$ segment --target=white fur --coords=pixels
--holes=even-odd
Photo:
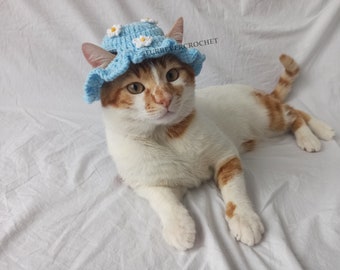
[[[154,80],[157,85],[161,84],[160,83],[160,79],[156,68],[151,62],[150,66],[152,75]]]
[[[171,245],[180,250],[185,250],[192,247],[194,243],[196,231],[195,230],[195,225],[186,208],[179,202],[186,189],[182,188],[156,187],[148,187],[144,186],[136,189],[137,194],[149,200],[151,207],[158,213],[163,225],[163,235],[165,240]]]
[[[134,106],[128,110],[111,107],[103,108],[103,112],[106,129],[108,148],[117,166],[118,171],[126,183],[130,186],[141,196],[149,201],[152,207],[159,216],[163,226],[163,235],[167,243],[180,250],[191,248],[194,244],[195,236],[195,227],[194,222],[180,200],[187,189],[199,186],[203,182],[214,177],[214,173],[223,162],[233,157],[238,157],[242,142],[267,136],[274,135],[268,128],[270,119],[266,110],[256,99],[252,88],[244,85],[231,85],[210,87],[196,91],[196,99],[193,85],[187,85],[179,78],[173,85],[186,85],[182,97],[174,97],[168,110],[160,105],[156,111],[151,113],[145,110],[143,95],[134,95]],[[250,246],[259,243],[264,232],[264,228],[259,217],[254,211],[246,192],[243,174],[238,174],[220,190],[226,205],[232,201],[236,206],[232,218],[226,216],[232,235],[238,240]],[[321,143],[305,124],[295,132],[297,143],[300,147],[310,152],[320,150]],[[196,109],[195,117],[183,134],[178,138],[170,138],[167,134],[167,127],[178,123]],[[334,136],[333,130],[328,126],[319,120],[312,118],[308,124],[317,136],[327,140]],[[160,82],[157,72],[152,70],[156,81]],[[287,114],[286,118],[292,117]]]
[[[216,87],[197,91],[195,117],[183,135],[179,138],[170,139],[166,134],[167,126],[178,122],[192,112],[195,106],[194,90],[189,85],[185,90],[177,105],[175,114],[168,119],[164,120],[165,124],[160,125],[158,120],[148,114],[143,107],[142,95],[135,95],[135,106],[128,112],[117,108],[109,107],[103,109],[109,150],[116,163],[119,173],[127,184],[136,190],[138,194],[149,200],[152,207],[159,215],[163,225],[163,234],[166,241],[171,245],[182,250],[193,246],[195,235],[193,221],[181,203],[179,197],[173,195],[173,188],[190,188],[199,186],[202,182],[212,178],[217,165],[231,157],[239,156],[237,148],[245,140],[263,136],[268,125],[268,121],[265,110],[254,100],[251,87],[235,85],[234,86]],[[237,205],[234,219],[228,220],[232,234],[239,240],[249,245],[254,245],[260,241],[263,230],[263,226],[259,218],[253,210],[245,190],[243,175],[240,175],[231,187],[221,191],[225,201],[233,200]]]
[[[222,86],[214,86],[198,90],[196,93],[196,108],[208,116],[210,121],[214,122],[217,126],[233,143],[240,151],[240,147],[241,143],[247,140],[260,138],[268,134],[269,136],[267,111],[264,107],[260,105],[253,95],[254,91],[252,87],[244,85],[226,85]]]

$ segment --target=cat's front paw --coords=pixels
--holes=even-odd
[[[195,227],[195,223],[186,210],[185,211],[181,211],[172,217],[164,224],[163,233],[164,238],[168,244],[174,247],[179,250],[186,250],[192,248],[194,244],[196,232]]]
[[[255,212],[251,211],[246,212],[241,214],[234,213],[236,214],[231,218],[227,218],[230,230],[233,236],[239,241],[249,246],[253,246],[257,244],[261,241],[264,231],[264,227],[259,217]]]

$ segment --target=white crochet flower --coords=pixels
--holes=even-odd
[[[118,36],[120,34],[122,26],[120,25],[113,25],[108,29],[107,30],[107,34],[109,37]]]
[[[157,21],[148,17],[141,19],[141,22],[146,22],[155,24],[159,23]]]
[[[151,45],[152,41],[152,37],[146,36],[141,36],[138,38],[134,38],[132,41],[136,48],[146,47]]]

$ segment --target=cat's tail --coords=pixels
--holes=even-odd
[[[279,59],[282,64],[285,68],[285,70],[281,75],[275,88],[271,94],[273,96],[283,102],[290,92],[292,85],[299,73],[299,67],[298,65],[293,58],[285,54],[282,54]]]

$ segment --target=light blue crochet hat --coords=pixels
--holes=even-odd
[[[104,82],[112,81],[127,71],[131,63],[137,64],[147,59],[160,57],[166,54],[174,54],[181,62],[189,64],[193,69],[196,76],[200,73],[205,56],[200,53],[197,49],[191,48],[187,48],[183,45],[178,44],[174,39],[166,37],[161,29],[157,26],[155,21],[150,19],[145,19],[140,22],[124,25],[114,25],[108,30],[102,42],[102,48],[108,51],[117,54],[113,61],[105,68],[98,67],[90,71],[85,84],[85,101],[91,103],[100,99],[100,90]]]

